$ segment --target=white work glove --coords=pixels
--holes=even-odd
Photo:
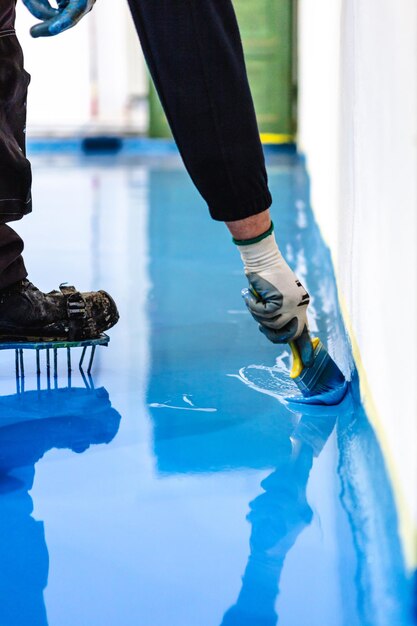
[[[308,330],[307,309],[310,299],[308,294],[279,251],[271,225],[269,231],[259,238],[247,242],[234,240],[240,252],[249,284],[249,289],[242,290],[242,295],[251,314],[260,325],[261,332],[273,343],[284,343],[295,342],[304,365],[308,367],[312,365],[314,358],[314,353]]]

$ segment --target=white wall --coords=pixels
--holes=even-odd
[[[143,111],[136,112],[138,101],[146,96],[148,88],[146,67],[126,2],[111,0],[100,0],[89,15],[84,18],[76,27],[55,37],[36,39],[30,38],[29,29],[37,21],[27,10],[22,3],[18,3],[17,33],[24,51],[26,68],[32,76],[28,104],[28,133],[46,133],[80,132],[108,127],[117,130],[129,130],[131,126],[140,131],[146,130],[146,119]]]
[[[370,416],[373,420],[385,452],[395,489],[401,516],[401,525],[408,561],[416,563],[417,550],[413,542],[417,525],[417,297],[417,4],[413,0],[300,0],[300,145],[306,154],[312,182],[312,202],[317,218],[334,257],[341,296],[344,302],[363,382],[362,389]]]

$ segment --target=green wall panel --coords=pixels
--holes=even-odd
[[[294,27],[296,0],[233,0],[240,27],[249,79],[253,95],[260,132],[288,138],[295,134],[295,118],[294,51]],[[153,84],[150,90],[150,135],[156,137],[170,137],[170,131]]]

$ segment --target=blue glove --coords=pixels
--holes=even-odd
[[[54,9],[49,3],[48,0],[23,0],[24,4],[33,15],[37,18],[44,21],[55,17],[58,13],[58,9]]]
[[[36,17],[43,21],[31,28],[30,32],[33,38],[42,37],[53,36],[61,33],[76,25],[93,7],[95,0],[57,0],[58,8],[56,9],[51,6],[47,0],[22,0],[27,9]]]

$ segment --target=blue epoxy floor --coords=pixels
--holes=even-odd
[[[0,626],[274,626],[410,626],[410,586],[402,561],[395,509],[380,450],[360,404],[355,380],[350,396],[337,410],[289,409],[279,398],[295,393],[287,377],[288,351],[267,343],[245,311],[239,292],[245,283],[237,253],[224,226],[213,222],[176,158],[43,156],[34,157],[36,212],[16,227],[27,238],[26,258],[32,281],[47,291],[65,280],[83,289],[106,287],[120,304],[121,322],[111,333],[111,347],[99,351],[94,376],[97,391],[87,391],[77,373],[72,378],[72,391],[67,389],[63,362],[59,390],[37,392],[33,356],[26,356],[26,393],[16,396],[12,354],[0,353],[0,525]],[[284,154],[269,158],[269,173],[274,199],[274,218],[280,246],[313,296],[312,326],[347,373],[353,366],[339,314],[331,265],[309,208],[307,180],[302,159]]]

